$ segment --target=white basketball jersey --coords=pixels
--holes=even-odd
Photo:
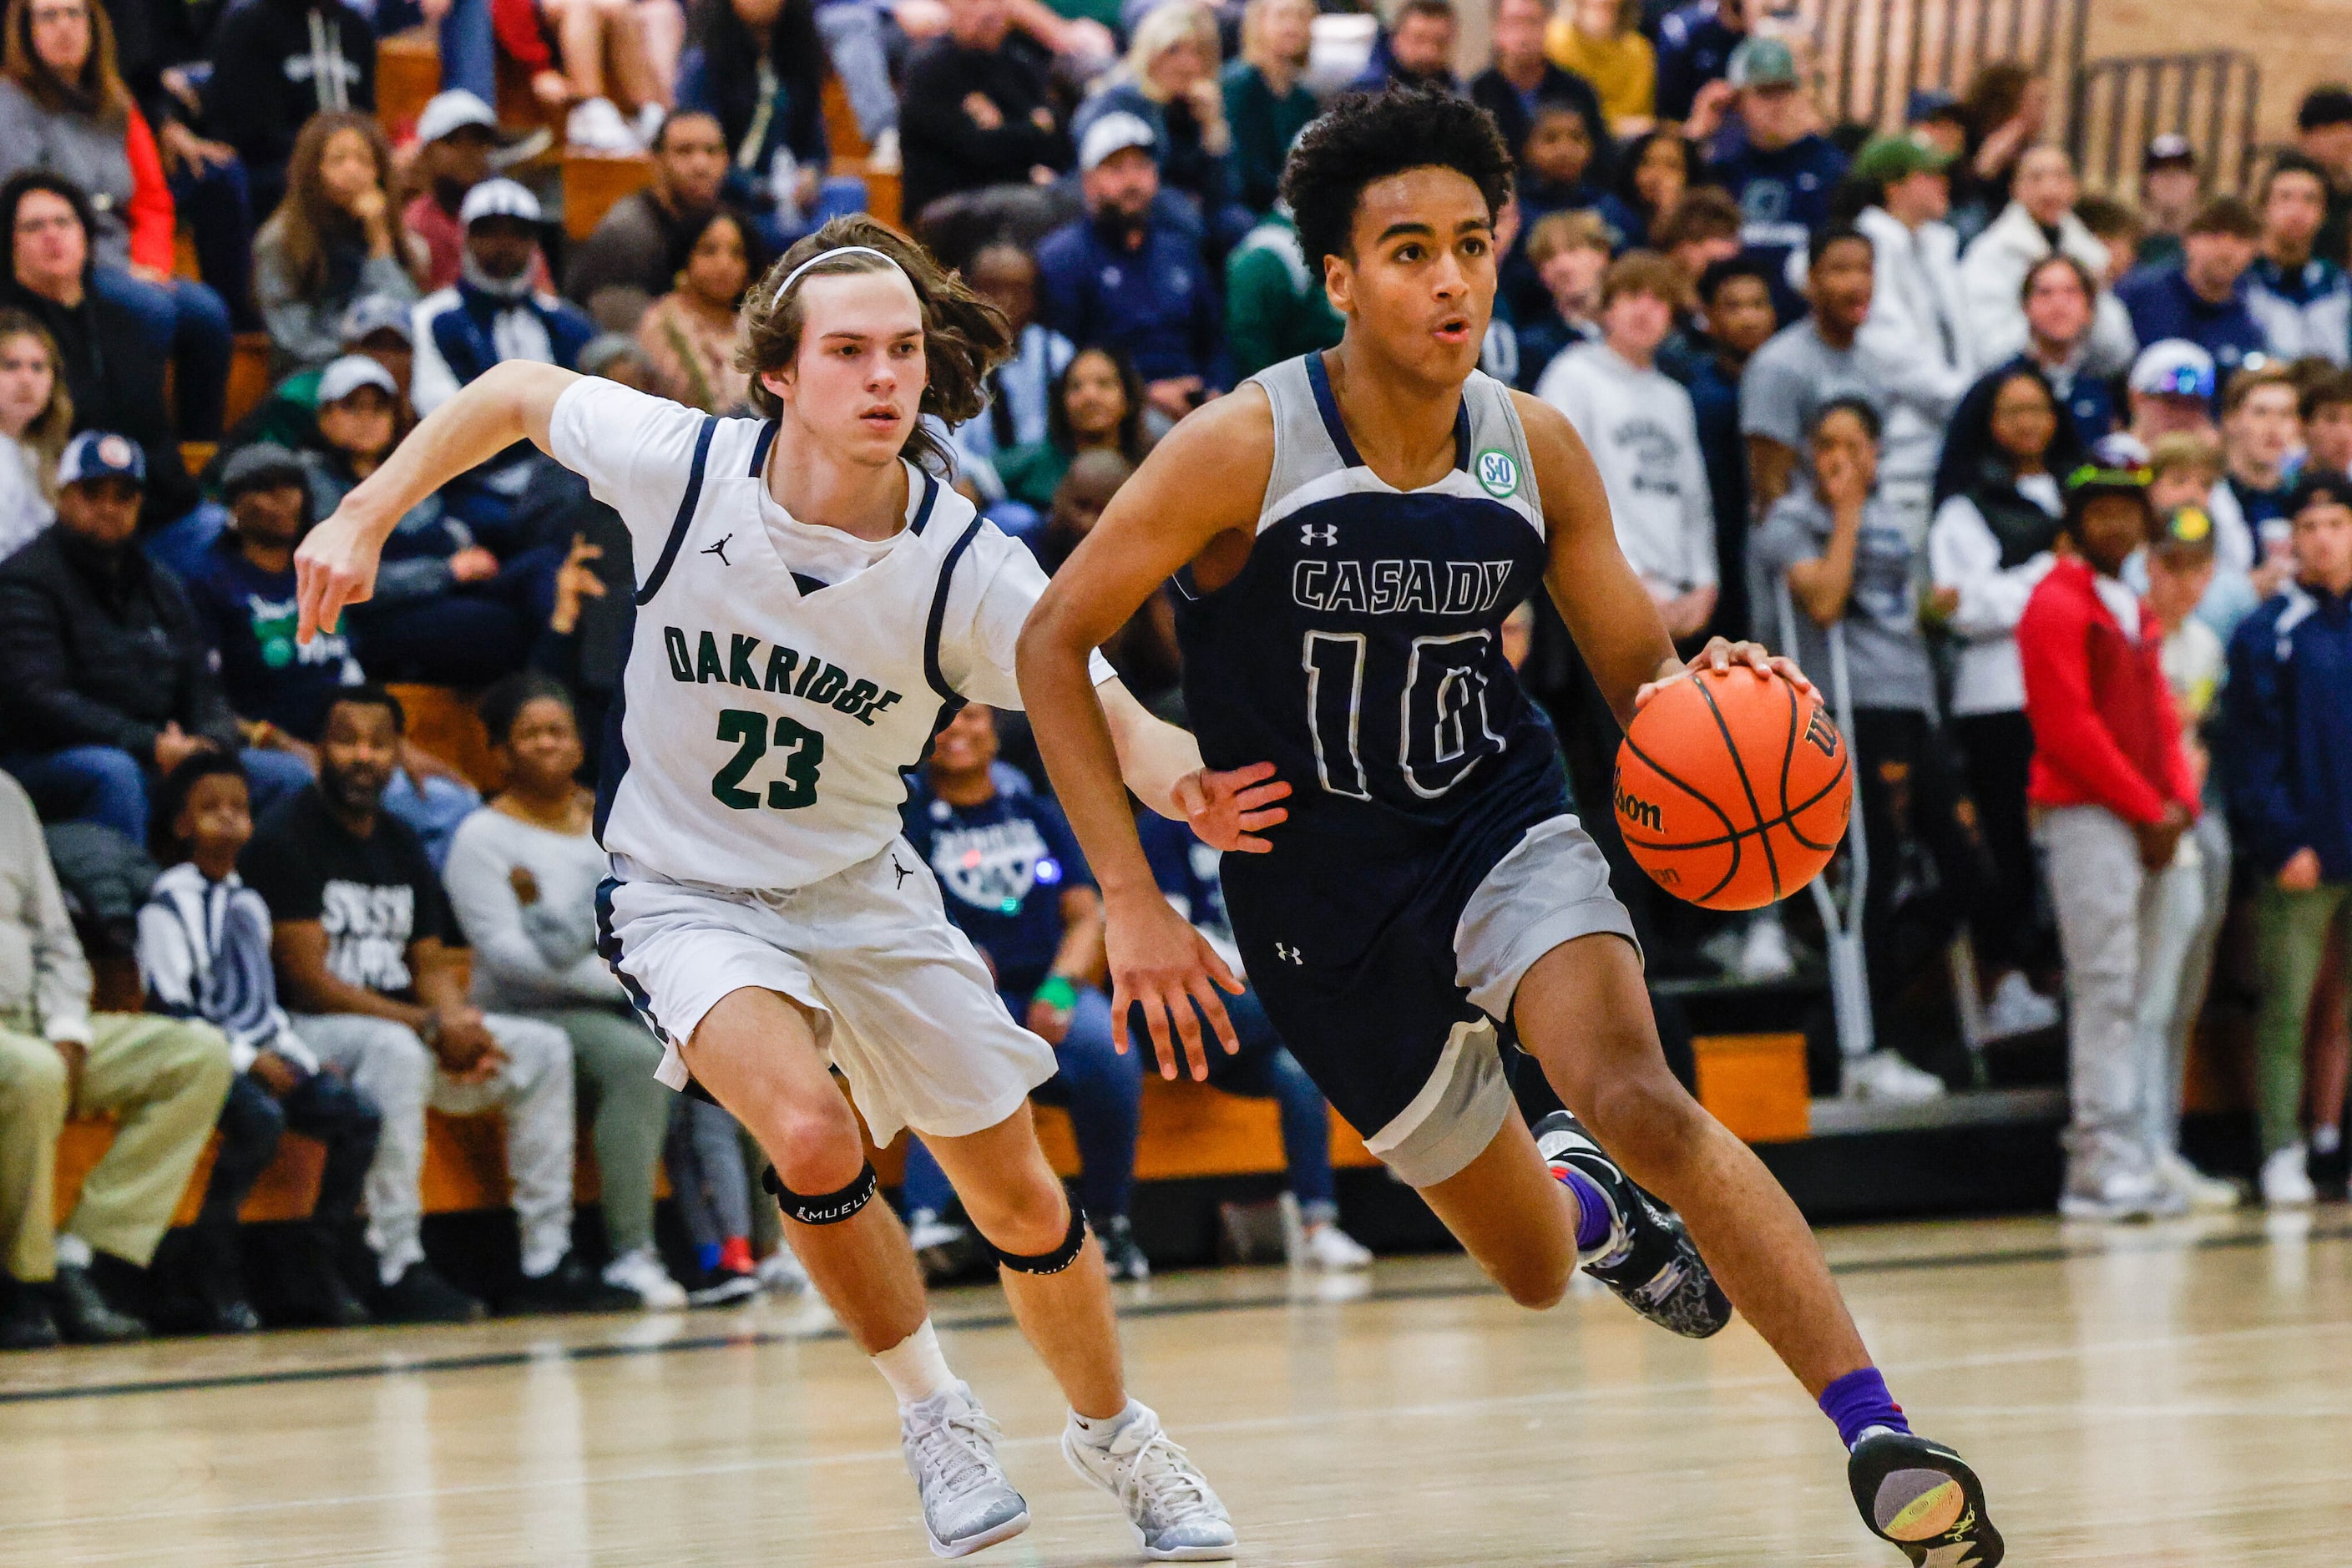
[[[584,381],[566,392],[552,420],[555,454],[629,523],[635,552],[635,618],[620,693],[606,736],[596,826],[604,847],[666,878],[750,889],[802,888],[871,858],[899,834],[904,771],[919,763],[940,723],[966,698],[1017,707],[1009,638],[1045,583],[1033,558],[934,477],[910,465],[908,521],[878,561],[830,586],[794,574],[761,518],[761,473],[775,428],[761,420],[717,418],[601,381]]]

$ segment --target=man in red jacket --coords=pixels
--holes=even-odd
[[[2147,1133],[2148,1096],[2159,1091],[2161,1043],[2136,1025],[2141,971],[2162,915],[2157,878],[2172,864],[2199,802],[2160,658],[2162,634],[2151,612],[2117,575],[2152,524],[2145,451],[2128,437],[2110,437],[2092,464],[2070,477],[2062,539],[2069,548],[2033,593],[2016,632],[2036,749],[2027,784],[2057,909],[2071,1001],[2071,1124],[2065,1135],[2069,1171],[2060,1210],[2067,1218],[2123,1219],[2180,1212],[2186,1201],[2167,1179]]]

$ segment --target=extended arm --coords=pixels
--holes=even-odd
[[[299,610],[298,640],[307,643],[318,629],[334,630],[343,607],[370,597],[383,545],[400,518],[425,497],[522,438],[551,453],[550,423],[557,400],[580,376],[556,366],[511,360],[493,367],[436,408],[403,441],[385,463],[347,496],[335,514],[312,531],[297,552]]]
[[[1272,415],[1262,393],[1248,387],[1187,417],[1155,449],[1041,596],[1020,638],[1016,668],[1034,732],[1055,790],[1103,893],[1117,1041],[1125,1048],[1128,1004],[1141,1000],[1164,1076],[1175,1076],[1171,1017],[1197,1079],[1207,1069],[1193,1005],[1204,1012],[1229,1051],[1238,1047],[1215,989],[1242,990],[1230,970],[1165,901],[1144,855],[1127,801],[1116,725],[1088,673],[1088,654],[1117,632],[1166,578],[1218,545],[1232,573],[1243,562],[1272,461]],[[1277,818],[1271,813],[1242,819],[1245,829]],[[1134,700],[1116,687],[1111,704]],[[1171,755],[1157,763],[1171,770],[1181,759]]]

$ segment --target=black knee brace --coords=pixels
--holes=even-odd
[[[776,1197],[782,1215],[806,1226],[835,1225],[850,1219],[874,1197],[877,1187],[877,1173],[868,1161],[855,1180],[835,1192],[814,1196],[798,1194],[785,1187],[772,1164],[764,1167],[761,1180],[763,1189]]]
[[[1052,1252],[1032,1256],[1013,1255],[990,1246],[996,1260],[1002,1267],[1029,1275],[1050,1276],[1065,1271],[1075,1262],[1085,1243],[1087,1233],[1084,1218],[1073,1205],[1068,1231],[1063,1243]]]

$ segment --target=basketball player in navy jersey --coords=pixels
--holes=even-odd
[[[1564,416],[1475,371],[1496,285],[1492,218],[1510,193],[1510,159],[1489,117],[1468,103],[1432,93],[1346,99],[1301,134],[1282,189],[1347,329],[1338,348],[1276,366],[1187,418],[1154,451],[1037,603],[1020,640],[1017,668],[1040,748],[1106,900],[1116,1020],[1139,1005],[1164,1075],[1205,1071],[1202,1018],[1233,1048],[1218,993],[1240,983],[1159,895],[1139,846],[1087,658],[1164,581],[1177,579],[1188,712],[1210,767],[1272,758],[1294,790],[1270,853],[1226,860],[1228,908],[1250,979],[1289,1047],[1375,1152],[1420,1193],[1492,1278],[1523,1306],[1552,1306],[1580,1263],[1653,1321],[1693,1337],[1715,1332],[1736,1303],[1837,1424],[1864,1522],[1921,1565],[1990,1568],[2004,1553],[1975,1475],[1954,1451],[1914,1436],[1873,1364],[1807,1226],[1759,1161],[1682,1090],[1663,1060],[1627,914],[1610,892],[1605,864],[1568,809],[1557,746],[1503,658],[1499,629],[1517,603],[1548,590],[1622,721],[1684,670],[1649,595],[1621,554],[1593,463]],[[1535,1058],[1571,1113],[1523,1122],[1497,1060],[1506,1030]],[[1714,640],[1697,662],[1802,676],[1757,646]]]

